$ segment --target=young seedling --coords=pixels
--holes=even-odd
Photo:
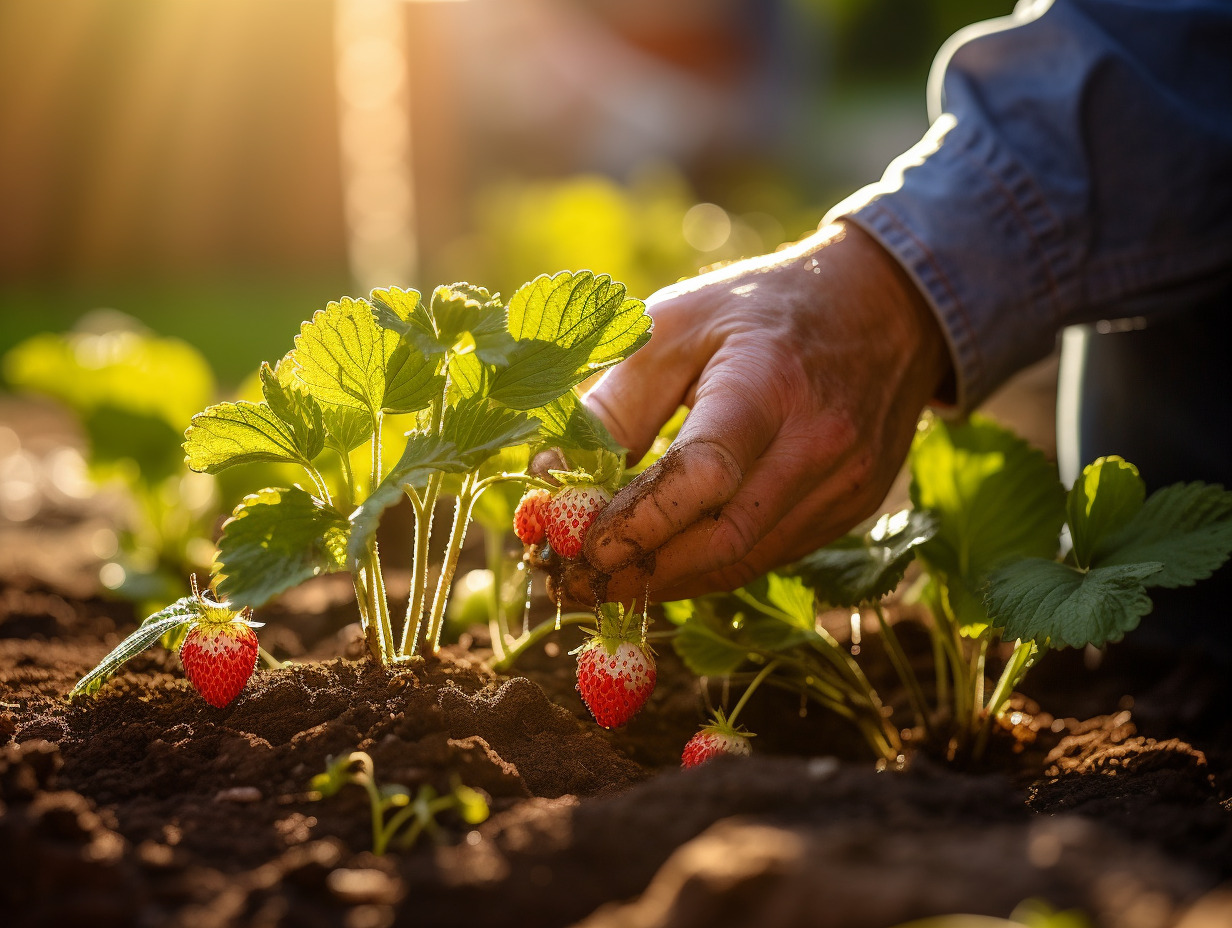
[[[166,643],[180,642],[179,651],[188,679],[208,703],[221,709],[234,700],[252,675],[259,655],[259,647],[254,629],[263,624],[251,620],[251,610],[247,607],[236,609],[199,590],[194,576],[191,581],[193,593],[150,617],[77,683],[69,695],[94,694],[128,660],[161,639]]]
[[[463,785],[455,776],[450,792],[440,796],[429,784],[423,784],[413,797],[406,787],[394,784],[377,785],[372,758],[366,752],[358,751],[341,757],[327,759],[326,770],[312,778],[310,798],[319,800],[336,795],[345,786],[353,784],[364,788],[369,796],[372,824],[372,852],[382,857],[391,844],[403,851],[411,849],[423,833],[435,836],[440,832],[436,816],[452,810],[467,824],[476,825],[486,820],[489,814],[487,802],[479,792]]]

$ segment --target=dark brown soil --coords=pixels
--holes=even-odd
[[[360,658],[349,586],[342,577],[316,580],[264,612],[263,643],[297,663],[259,672],[230,708],[211,709],[185,683],[176,658],[156,648],[139,657],[94,699],[65,699],[75,680],[136,624],[132,610],[94,595],[86,529],[99,514],[89,508],[0,525],[0,908],[5,926],[385,926],[392,925],[629,926],[889,926],[929,915],[961,912],[1005,917],[1026,899],[1081,910],[1092,925],[1152,928],[1232,925],[1232,897],[1217,890],[1232,881],[1232,729],[1227,710],[1232,681],[1226,671],[1117,646],[1093,669],[1076,653],[1051,654],[1031,676],[1016,734],[1002,733],[992,765],[973,772],[918,755],[903,773],[879,773],[844,723],[776,692],[753,701],[743,719],[759,733],[755,758],[678,770],[679,750],[699,722],[702,698],[665,643],[659,649],[659,685],[647,709],[624,730],[607,733],[593,724],[573,689],[571,650],[580,632],[569,628],[526,657],[523,677],[498,678],[483,667],[482,635],[428,663],[390,672]],[[366,796],[357,786],[314,802],[307,785],[329,757],[358,749],[371,753],[379,782],[447,789],[454,776],[488,796],[493,816],[476,828],[444,815],[441,842],[374,858]],[[904,612],[899,634],[926,664],[923,639]],[[877,642],[866,638],[861,661],[877,673]]]

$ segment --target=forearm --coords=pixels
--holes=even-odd
[[[894,255],[927,298],[946,334],[956,367],[959,406],[970,409],[1014,371],[1050,351],[1058,328],[1099,318],[1166,313],[1181,309],[1227,280],[1232,268],[1232,96],[1225,91],[1232,83],[1232,7],[1224,3],[1178,3],[1155,6],[1099,0],[1061,0],[1038,17],[983,26],[944,49],[936,68],[945,81],[934,81],[936,121],[923,141],[889,167],[883,179],[832,210],[860,225]]]

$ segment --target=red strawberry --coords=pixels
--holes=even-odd
[[[596,636],[578,652],[577,688],[585,704],[602,727],[613,728],[625,725],[644,705],[654,688],[656,681],[656,668],[652,652],[642,644]]]
[[[749,756],[751,752],[750,734],[742,730],[737,730],[723,720],[721,716],[713,724],[707,725],[694,735],[686,745],[682,754],[682,768],[694,767],[723,754],[738,756]]]
[[[189,680],[209,704],[221,708],[227,706],[239,694],[254,671],[258,657],[258,638],[253,628],[243,622],[201,622],[193,626],[186,635],[180,649],[180,657]]]
[[[542,542],[545,537],[546,508],[551,502],[551,493],[545,489],[534,488],[527,491],[518,504],[514,516],[514,532],[524,544],[537,545]]]
[[[568,559],[575,558],[580,554],[586,533],[600,511],[605,508],[612,498],[609,492],[594,484],[567,485],[555,493],[546,508],[546,537],[553,550],[562,557]]]

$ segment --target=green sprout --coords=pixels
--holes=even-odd
[[[437,815],[454,810],[466,824],[477,825],[486,820],[489,814],[487,802],[479,792],[462,784],[455,775],[449,792],[440,796],[429,784],[422,784],[414,797],[406,787],[394,784],[378,785],[375,778],[373,760],[366,752],[357,751],[338,758],[328,758],[325,771],[310,780],[311,798],[318,801],[335,795],[346,786],[352,784],[362,786],[368,794],[372,819],[372,850],[375,855],[382,857],[391,844],[403,851],[411,849],[422,834],[438,835]]]

